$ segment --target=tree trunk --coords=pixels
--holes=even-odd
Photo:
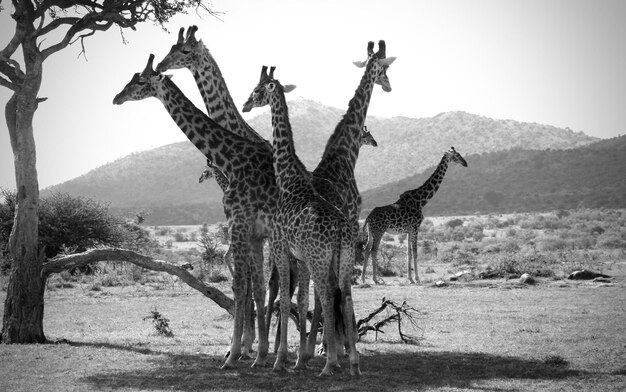
[[[42,261],[38,249],[38,210],[39,194],[36,164],[36,151],[33,130],[33,119],[37,106],[37,96],[41,83],[41,59],[31,51],[24,49],[24,56],[27,67],[26,77],[19,91],[15,93],[7,103],[5,114],[13,152],[17,190],[17,203],[14,223],[9,242],[9,249],[12,260],[12,265],[5,303],[2,330],[0,338],[1,343],[27,343],[44,342],[43,324],[44,304],[43,300],[44,284],[41,274]]]

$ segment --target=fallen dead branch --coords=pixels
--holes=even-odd
[[[382,328],[395,322],[397,325],[399,335],[402,341],[407,344],[417,344],[425,338],[421,336],[410,335],[403,332],[403,324],[407,324],[414,330],[422,331],[417,322],[420,312],[416,309],[408,305],[405,300],[400,306],[392,301],[383,297],[382,302],[380,307],[372,312],[366,317],[357,321],[357,328],[359,336],[363,336],[370,331],[374,331],[376,340],[379,332],[384,333]],[[380,314],[386,310],[387,312],[387,317],[372,324],[371,322]]]

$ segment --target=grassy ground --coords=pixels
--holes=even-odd
[[[389,327],[377,339],[369,334],[358,344],[363,374],[359,379],[348,376],[346,360],[342,360],[343,367],[331,378],[318,378],[324,359],[316,358],[310,371],[275,373],[269,368],[250,369],[251,361],[244,361],[234,370],[219,370],[229,341],[231,318],[220,308],[199,294],[182,286],[150,285],[106,288],[97,292],[85,290],[83,286],[49,291],[46,296],[45,331],[49,339],[59,343],[42,345],[0,345],[0,391],[76,391],[99,390],[132,391],[190,391],[203,390],[222,391],[291,390],[406,391],[425,390],[448,391],[474,390],[485,391],[560,391],[564,390],[619,391],[626,390],[626,281],[623,269],[615,269],[622,274],[612,284],[543,280],[533,286],[524,286],[508,281],[477,281],[436,288],[430,285],[408,286],[389,281],[385,286],[358,286],[353,289],[358,319],[379,306],[382,297],[399,302],[406,301],[421,312],[418,322],[422,331],[405,330],[425,338],[419,346],[402,344],[394,327]],[[158,337],[151,322],[142,320],[155,308],[168,320],[175,337]],[[291,358],[295,360],[296,332],[290,331]],[[227,283],[220,288],[228,292]]]

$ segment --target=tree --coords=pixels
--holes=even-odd
[[[162,26],[173,16],[190,8],[201,8],[212,14],[204,0],[11,0],[12,17],[15,22],[15,32],[6,45],[0,52],[0,85],[14,91],[5,108],[5,118],[9,132],[14,159],[17,199],[14,224],[9,241],[9,252],[13,261],[7,291],[0,341],[4,343],[33,343],[46,341],[43,330],[44,292],[44,279],[41,272],[45,254],[38,246],[38,224],[39,188],[36,167],[36,151],[33,133],[33,119],[39,104],[47,99],[37,96],[41,87],[43,66],[48,57],[79,41],[84,52],[85,38],[115,26],[122,30],[127,28],[134,29],[138,23],[152,21]],[[2,5],[0,0],[0,12],[7,12]],[[17,52],[21,47],[21,57]]]

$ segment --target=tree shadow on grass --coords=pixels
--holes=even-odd
[[[145,348],[110,344],[78,344],[84,346],[91,345],[110,349],[130,351],[151,356],[145,360],[152,366],[148,369],[131,369],[113,372],[109,371],[85,376],[81,380],[93,385],[94,389],[124,389],[153,390],[170,389],[187,391],[262,390],[274,391],[278,390],[319,391],[339,390],[346,391],[361,391],[365,390],[390,391],[439,387],[467,388],[472,390],[474,383],[489,380],[562,380],[584,376],[590,373],[569,369],[565,366],[554,366],[544,361],[479,353],[439,352],[366,354],[361,356],[362,376],[357,378],[349,375],[347,359],[340,361],[342,367],[331,377],[321,378],[317,376],[324,364],[325,359],[318,357],[311,361],[312,369],[304,371],[272,372],[271,367],[276,356],[270,354],[266,368],[250,368],[252,361],[241,361],[235,369],[220,370],[225,358],[215,355],[183,355],[153,351]]]

